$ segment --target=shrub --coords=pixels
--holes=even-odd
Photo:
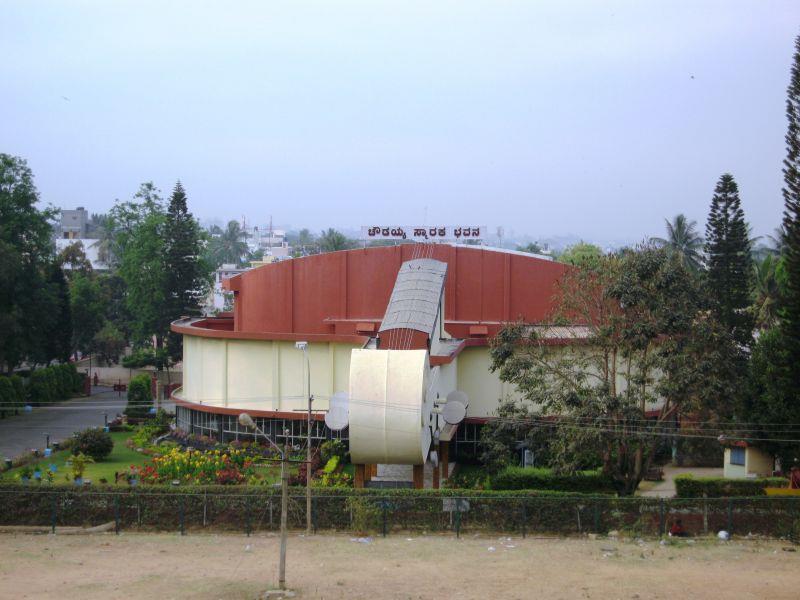
[[[126,416],[141,418],[148,416],[152,403],[151,385],[149,376],[145,374],[141,374],[131,378],[128,387],[128,403],[125,412]]]
[[[348,449],[346,444],[340,440],[336,439],[332,439],[321,444],[320,451],[321,460],[323,463],[327,463],[335,456],[339,458],[341,462],[346,462],[346,458],[348,453]]]
[[[0,418],[3,418],[14,413],[14,408],[16,405],[16,393],[8,377],[0,377]]]
[[[53,401],[53,396],[50,383],[50,379],[46,369],[38,369],[31,373],[28,388],[28,398],[31,403],[37,405],[47,404]]]
[[[21,407],[24,405],[26,398],[26,392],[25,385],[22,378],[19,375],[15,374],[8,377],[15,391],[16,405],[17,407]]]
[[[708,498],[719,497],[742,497],[765,496],[765,487],[788,487],[789,480],[781,477],[775,477],[752,479],[732,479],[705,477],[696,478],[691,475],[681,475],[674,478],[677,496],[684,498],[700,498],[705,494]]]
[[[489,479],[489,487],[494,490],[547,490],[567,492],[590,493],[614,493],[614,487],[611,478],[598,471],[584,471],[569,475],[554,474],[551,470],[547,469],[528,467],[507,467]]]
[[[72,448],[72,455],[84,454],[96,460],[102,460],[108,456],[113,449],[113,441],[110,434],[98,428],[91,428],[75,434],[75,442]]]

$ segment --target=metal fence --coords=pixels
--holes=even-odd
[[[713,534],[722,529],[738,535],[755,535],[796,539],[800,534],[800,498],[782,497],[679,499],[594,497],[586,496],[517,496],[377,494],[342,493],[329,495],[320,490],[312,498],[313,529],[387,535],[400,531],[469,533],[500,532],[522,535],[541,534],[568,535],[590,533],[605,534],[612,530],[639,536],[663,536],[679,518],[689,535]],[[239,492],[150,492],[143,488],[133,492],[69,490],[65,487],[0,490],[0,525],[47,526],[55,533],[62,526],[96,526],[114,521],[115,530],[170,531],[237,531],[247,533],[277,530],[280,520],[280,496],[269,489],[259,493]],[[305,528],[305,495],[292,491],[289,503],[289,527],[298,529]]]

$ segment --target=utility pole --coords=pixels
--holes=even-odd
[[[286,590],[286,558],[287,536],[288,493],[288,484],[289,480],[288,465],[289,446],[288,441],[288,430],[284,430],[285,440],[284,449],[281,458],[281,526],[281,534],[279,568],[279,589]]]
[[[306,535],[310,536],[312,531],[312,507],[311,484],[312,467],[311,463],[312,457],[312,408],[313,398],[310,387],[311,382],[309,357],[307,352],[308,348],[308,343],[304,341],[299,341],[295,343],[296,348],[303,351],[306,364],[308,408],[307,417],[307,445],[306,468]]]
[[[289,474],[288,470],[289,448],[289,429],[284,429],[285,442],[283,449],[274,442],[256,424],[252,417],[247,413],[240,413],[238,420],[239,424],[245,427],[263,435],[271,446],[280,454],[281,462],[281,512],[280,525],[281,529],[279,561],[279,589],[283,590],[286,589],[285,579],[286,563],[287,531],[288,501],[288,490]]]

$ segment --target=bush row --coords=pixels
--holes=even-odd
[[[554,474],[550,469],[510,466],[488,479],[491,490],[549,490],[565,492],[590,493],[615,493],[612,480],[607,476],[598,471],[584,471],[569,475]]]
[[[692,499],[622,498],[559,493],[434,490],[318,489],[313,490],[312,509],[315,528],[368,533],[402,531],[490,531],[570,534],[616,530],[634,535],[661,535],[675,519],[680,518],[688,532],[697,535],[725,529],[744,535],[748,533],[786,537],[800,533],[800,500],[793,498]],[[52,525],[54,518],[57,525],[96,525],[119,519],[120,527],[175,531],[179,529],[249,531],[277,529],[280,517],[280,491],[270,487],[249,487],[239,493],[226,486],[141,486],[129,488],[81,488],[58,485],[0,485],[0,525]],[[290,489],[289,526],[295,528],[305,527],[305,496],[303,487]],[[463,498],[470,504],[465,512],[451,513],[448,499]]]
[[[74,363],[65,363],[37,369],[31,372],[27,387],[27,396],[30,403],[36,405],[43,405],[68,399],[74,393],[81,392],[83,383],[83,376],[78,373]]]
[[[681,475],[674,478],[677,496],[683,498],[700,498],[705,495],[710,498],[723,497],[749,497],[765,495],[764,487],[776,487],[780,488],[788,486],[788,478],[776,477],[753,479],[732,479],[705,477],[696,478],[691,475]]]
[[[25,404],[26,398],[25,387],[22,378],[16,374],[9,376],[0,376],[0,419],[10,415],[17,414],[20,408]]]

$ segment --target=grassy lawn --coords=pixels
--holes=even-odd
[[[129,432],[115,432],[111,434],[114,444],[114,448],[108,458],[100,462],[93,463],[88,465],[84,474],[84,479],[90,479],[94,485],[100,482],[100,478],[105,478],[109,484],[114,484],[114,472],[119,471],[125,471],[132,465],[140,466],[149,460],[149,456],[135,452],[124,444],[133,434]],[[50,456],[28,464],[32,468],[37,464],[42,465],[44,471],[52,464],[56,465],[57,470],[54,481],[58,483],[65,483],[65,474],[70,473],[69,467],[65,464],[71,455],[69,451],[59,451]],[[1,474],[4,480],[14,479],[22,467],[18,467]]]

